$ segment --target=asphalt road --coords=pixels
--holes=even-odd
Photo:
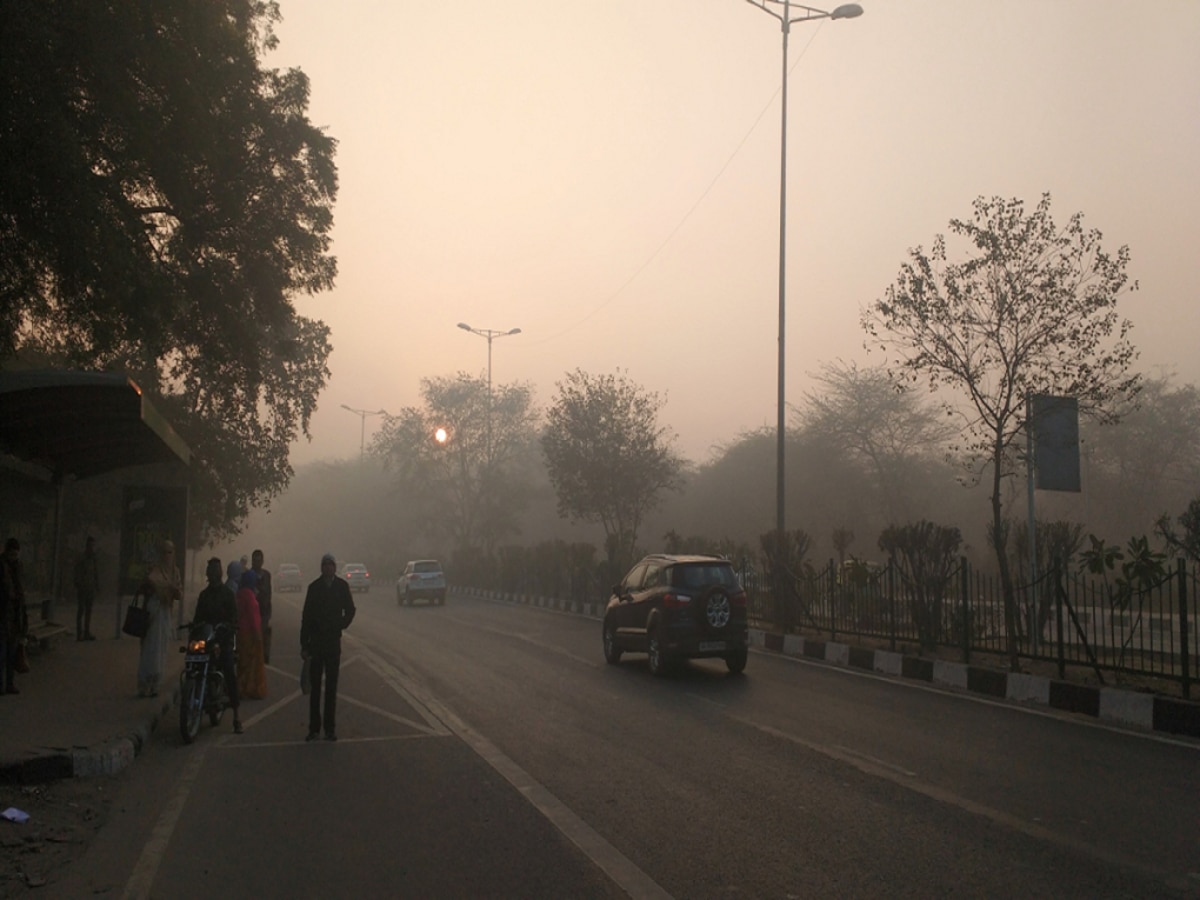
[[[296,691],[298,600],[276,600],[276,650],[268,699],[247,705],[243,736],[205,726],[195,746],[183,747],[173,729],[163,729],[135,765],[100,836],[57,889],[62,896],[189,897],[571,897],[1200,897],[1200,744],[1114,730],[1086,721],[766,654],[752,654],[745,677],[729,677],[720,661],[691,663],[669,679],[651,679],[639,654],[608,667],[601,653],[598,621],[452,596],[444,607],[398,607],[388,590],[355,596],[361,610],[344,644],[338,743],[304,743],[307,700]]]

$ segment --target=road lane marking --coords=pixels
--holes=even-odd
[[[310,743],[304,739],[294,740],[246,742],[242,741],[233,741],[221,744],[219,749],[230,750],[256,749],[301,746]],[[392,742],[414,740],[422,740],[443,736],[426,733],[415,734],[380,736],[368,736],[348,738],[341,738],[335,743],[342,744],[366,743],[375,742]],[[317,744],[326,743],[325,741],[312,741]]]
[[[554,826],[619,887],[636,900],[671,900],[671,895],[593,829],[568,807],[481,734],[477,732],[415,682],[390,665],[373,651],[364,649],[363,653],[369,664],[388,671],[391,678],[404,687],[406,695],[419,699],[421,705],[503,777]]]
[[[556,654],[592,668],[598,668],[602,665],[596,657],[583,657],[567,650],[559,644],[548,643],[534,638],[525,633],[516,632],[481,624],[477,621],[462,619],[451,616],[443,617],[462,626],[471,628],[475,630],[523,642],[537,647],[542,650]]]
[[[191,756],[183,768],[175,791],[159,818],[139,857],[123,893],[124,900],[143,900],[150,897],[154,880],[172,836],[204,761],[204,757],[211,744],[207,743],[198,747],[193,746]]]
[[[852,767],[865,774],[885,780],[938,802],[986,819],[997,825],[1115,867],[1138,872],[1161,881],[1176,891],[1189,886],[1184,877],[1144,863],[1120,853],[1105,850],[1081,840],[958,795],[948,790],[912,777],[901,776],[899,767],[873,761],[871,757],[841,748],[821,744],[747,718],[726,713],[731,720],[781,740],[789,742]]]
[[[450,733],[442,726],[432,727],[426,724],[419,723],[376,706],[357,699],[351,696],[343,696],[339,690],[338,700],[354,705],[400,724],[410,727],[431,736],[446,736]]]

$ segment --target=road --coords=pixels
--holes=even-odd
[[[245,735],[205,726],[197,743],[185,748],[172,728],[161,729],[124,784],[111,819],[60,888],[63,896],[206,897],[219,890],[245,897],[933,897],[1198,897],[1200,889],[1200,746],[769,654],[753,654],[744,677],[728,676],[721,661],[693,662],[668,679],[652,680],[640,655],[608,667],[601,656],[599,624],[591,619],[452,596],[444,607],[397,607],[390,593],[356,594],[360,612],[344,643],[338,743],[305,743],[307,699],[296,688],[299,599],[276,599],[276,648],[267,700],[247,704]]]

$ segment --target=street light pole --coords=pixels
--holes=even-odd
[[[492,462],[492,407],[493,403],[492,382],[492,344],[494,339],[501,337],[514,335],[522,333],[520,328],[514,328],[507,330],[481,329],[472,327],[466,323],[461,322],[456,325],[460,329],[485,338],[487,342],[487,406],[486,429],[485,468],[484,491],[490,495],[490,486]],[[488,527],[489,554],[491,550],[490,543],[490,523]]]
[[[779,238],[778,291],[778,346],[776,524],[777,550],[779,554],[777,567],[783,563],[785,522],[785,337],[786,303],[785,285],[786,259],[787,112],[788,108],[788,41],[791,24],[827,18],[835,20],[860,16],[864,10],[856,3],[840,5],[831,12],[792,3],[788,0],[746,0],[751,4],[761,9],[780,21],[782,33],[781,142]]]
[[[360,416],[360,461],[364,458],[365,452],[365,418],[368,416],[383,415],[387,415],[386,411],[382,409],[372,411],[353,408],[345,404],[341,404],[341,408]]]

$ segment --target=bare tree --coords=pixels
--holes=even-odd
[[[947,413],[962,416],[963,459],[978,474],[990,465],[993,544],[1004,594],[1011,666],[1017,667],[1017,614],[1007,548],[1001,483],[1015,472],[1015,452],[1026,425],[1026,400],[1036,394],[1075,397],[1081,411],[1106,421],[1116,419],[1118,403],[1137,394],[1141,378],[1128,370],[1137,354],[1128,339],[1130,323],[1116,315],[1117,298],[1128,288],[1129,247],[1122,246],[1113,257],[1102,249],[1100,231],[1084,229],[1081,212],[1074,214],[1061,229],[1052,218],[1047,193],[1030,213],[1020,200],[977,198],[971,221],[951,220],[949,230],[965,240],[970,250],[962,262],[948,262],[945,237],[937,236],[929,252],[917,246],[884,297],[865,309],[861,322],[870,339],[888,354],[892,375],[905,384],[925,379],[932,390],[947,386],[954,394],[944,402]]]
[[[914,468],[920,459],[943,449],[955,431],[936,410],[922,403],[913,393],[904,391],[883,366],[860,369],[855,363],[836,362],[824,364],[814,379],[821,389],[807,392],[798,416],[801,425],[811,437],[820,438],[862,465],[873,477],[882,497],[887,521],[903,520],[909,516],[908,490]]]

